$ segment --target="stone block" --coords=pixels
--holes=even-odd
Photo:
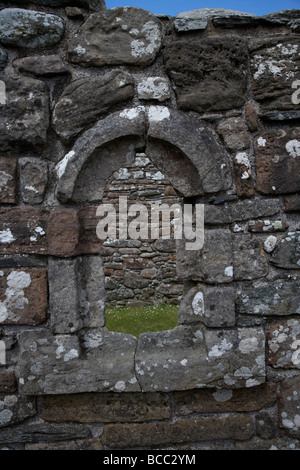
[[[0,430],[0,442],[7,445],[15,443],[19,444],[24,443],[29,444],[39,442],[54,443],[69,440],[78,440],[87,438],[91,438],[91,430],[87,425],[72,423],[68,423],[63,425],[55,423],[34,422],[30,423],[25,423],[11,428],[9,432],[5,429]]]
[[[81,316],[84,327],[94,328],[103,327],[105,323],[105,284],[103,266],[102,260],[100,256],[84,256],[81,258],[80,271],[81,276],[80,283],[80,298]]]
[[[300,189],[300,184],[298,176],[300,169],[300,128],[292,128],[291,129],[281,130],[264,131],[256,138],[254,143],[256,159],[256,187],[257,191],[263,194],[286,194],[296,192]]]
[[[49,255],[64,257],[74,256],[79,242],[80,224],[78,218],[78,213],[76,209],[58,208],[50,212],[47,232],[48,250]]]
[[[300,369],[300,323],[299,319],[290,319],[279,322],[276,322],[271,325],[267,333],[268,355],[268,363],[275,368]]]
[[[171,97],[169,81],[167,79],[159,77],[148,77],[138,82],[137,88],[138,98],[141,100],[155,100],[161,102],[165,101]]]
[[[41,47],[48,47],[56,45],[61,39],[64,32],[64,21],[58,16],[37,11],[14,8],[4,8],[0,13],[0,43],[13,47],[20,47],[34,49]]]
[[[287,195],[283,197],[285,212],[299,212],[300,210],[300,194],[290,194],[292,195]]]
[[[217,131],[221,136],[225,144],[226,148],[230,151],[238,151],[247,149],[250,145],[250,141],[248,132],[247,128],[242,119],[237,117],[227,119],[217,126]]]
[[[68,60],[73,63],[79,64],[84,67],[110,65],[150,65],[155,59],[161,47],[162,37],[162,25],[159,19],[147,11],[137,8],[125,7],[121,8],[112,9],[98,13],[91,14],[77,34],[77,37],[70,42],[68,50]],[[108,30],[112,33],[107,35]]]
[[[14,373],[13,371],[9,371],[3,370],[4,371],[0,371],[0,392],[3,393],[8,393],[15,392],[17,388],[16,378]]]
[[[178,324],[187,324],[195,322],[203,322],[208,327],[229,327],[235,325],[235,292],[232,287],[214,286],[208,286],[204,284],[190,290],[183,299],[180,305],[178,313]]]
[[[222,229],[205,230],[204,241],[204,245],[202,249],[197,251],[187,251],[185,248],[185,240],[178,240],[177,260],[177,275],[182,280],[198,280],[213,284],[226,283],[233,281],[233,253],[232,236],[229,230]]]
[[[22,269],[5,269],[0,272],[0,324],[37,325],[45,323],[47,318],[47,277],[45,269],[33,268],[26,268]]]
[[[17,193],[16,167],[16,159],[13,157],[0,157],[0,203],[5,204],[14,204],[18,201],[16,199]]]
[[[22,78],[14,79],[10,78],[7,76],[0,76],[0,80],[5,83],[6,93],[6,105],[0,107],[0,144],[2,151],[20,149],[24,152],[24,147],[29,147],[35,149],[45,145],[47,141],[47,135],[49,124],[49,93],[46,84],[39,80],[28,78]],[[4,11],[3,9],[0,14]]]
[[[250,412],[272,407],[275,404],[277,396],[277,387],[276,383],[268,383],[255,387],[243,389],[209,389],[174,392],[174,411],[176,416],[183,416],[195,413],[209,413]]]
[[[240,152],[234,156],[234,160],[235,178],[237,195],[243,197],[252,197],[255,192],[254,183],[252,175],[251,166],[249,156],[246,152]]]
[[[38,443],[29,444],[25,444],[25,450],[34,451],[38,451],[42,450],[47,451],[68,451],[72,450],[79,451],[83,450],[86,451],[95,451],[104,450],[101,439],[97,438],[92,438],[90,439],[74,439],[70,441],[66,441],[51,443],[42,442]]]
[[[48,396],[42,397],[41,408],[41,418],[49,422],[73,421],[84,423],[93,422],[98,423],[121,422],[140,422],[158,419],[169,419],[171,415],[171,410],[168,394],[150,393],[128,393],[124,394],[114,393],[104,393],[98,394],[85,394]]]
[[[38,204],[42,202],[44,197],[47,186],[48,180],[48,167],[47,162],[43,161],[39,159],[28,157],[24,157],[19,160],[20,182],[20,189],[22,198],[25,203],[30,204]]]
[[[32,416],[36,413],[35,402],[33,398],[29,397],[22,397],[15,395],[6,395],[0,394],[0,429],[9,426],[19,423]]]
[[[293,232],[288,232],[286,236],[282,238],[281,243],[279,243],[270,260],[271,263],[280,268],[287,269],[300,269],[300,231]]]
[[[164,52],[164,57],[166,69],[174,84],[178,104],[181,109],[192,110],[199,112],[212,111],[218,111],[241,107],[245,103],[246,83],[246,75],[247,59],[246,48],[243,40],[224,37],[214,37],[197,39],[185,38],[180,37],[166,45]]]
[[[173,422],[168,422],[160,421],[156,423],[150,423],[112,424],[104,426],[103,443],[111,448],[120,448],[150,447],[171,444],[179,444],[187,442],[198,442],[202,440],[227,439],[234,439],[243,440],[250,439],[253,434],[253,424],[250,416],[242,413],[234,415],[197,417],[180,419]]]
[[[15,60],[12,65],[21,73],[29,73],[36,76],[47,76],[65,74],[69,72],[67,67],[59,55],[55,54],[56,55],[43,55],[27,57]]]
[[[80,318],[79,295],[79,261],[77,258],[73,260],[50,259],[48,267],[49,287],[49,297],[51,329],[56,334],[61,334],[74,333],[83,326]]]
[[[59,136],[66,140],[73,138],[96,121],[103,115],[111,110],[113,106],[117,105],[132,98],[134,93],[134,83],[130,73],[119,71],[112,71],[100,77],[90,78],[81,78],[74,81],[66,87],[55,106],[52,119],[53,125],[55,130]]]
[[[244,314],[270,316],[275,315],[284,316],[296,314],[300,314],[300,304],[299,281],[296,277],[295,279],[285,279],[268,282],[264,281],[254,287],[249,288],[243,287],[243,289],[238,292],[236,303],[237,311]]]
[[[249,280],[264,277],[269,273],[269,266],[263,251],[262,245],[258,237],[251,234],[235,234],[233,238],[233,274],[235,280]]]
[[[299,405],[300,383],[300,375],[294,377],[288,378],[282,381],[280,385],[279,415],[280,422],[280,426],[284,433],[293,438],[299,439],[300,435],[299,412]]]

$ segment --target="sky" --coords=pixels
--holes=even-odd
[[[171,16],[175,16],[180,12],[193,10],[201,8],[222,8],[252,13],[260,16],[270,13],[290,9],[300,9],[300,0],[106,0],[106,5],[108,9],[116,7],[129,6],[141,8],[149,11],[155,14],[166,14]]]

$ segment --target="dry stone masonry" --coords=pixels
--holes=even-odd
[[[103,0],[28,0],[0,2],[0,432],[0,449],[73,450],[153,449],[214,450],[300,449],[300,98],[300,10],[288,10],[259,17],[248,13],[206,8],[178,14],[176,18],[129,7],[107,9]],[[202,250],[187,251],[185,240],[100,240],[97,236],[97,207],[103,203],[115,203],[122,194],[136,203],[204,204],[205,236]],[[178,304],[178,326],[171,330],[141,334],[139,338],[106,329],[105,307],[110,304],[119,305],[165,303]]]

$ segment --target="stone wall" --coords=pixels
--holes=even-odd
[[[225,10],[204,9],[179,14],[176,18],[157,16],[137,8],[105,9],[104,1],[26,0],[19,2],[0,2],[0,205],[0,441],[2,449],[176,449],[188,450],[215,449],[299,449],[300,337],[300,243],[300,125],[299,90],[300,10],[280,12],[263,17]],[[169,331],[142,334],[138,340],[132,336],[109,331],[105,327],[105,298],[114,279],[104,265],[103,251],[121,246],[105,246],[97,236],[97,208],[107,195],[107,187],[116,171],[133,168],[141,154],[167,179],[168,185],[185,202],[205,205],[205,241],[202,250],[188,251],[183,240],[176,243],[176,276],[183,286],[177,327]],[[158,275],[152,279],[160,290],[165,283]],[[127,257],[118,260],[124,269]]]

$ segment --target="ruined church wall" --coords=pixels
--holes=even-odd
[[[61,449],[74,450],[153,449],[198,450],[205,449],[253,450],[260,449],[299,449],[300,339],[299,271],[300,267],[300,13],[298,9],[258,17],[245,13],[208,9],[182,13],[175,18],[131,8],[106,9],[103,0],[0,1],[0,449]],[[151,161],[185,203],[204,204],[205,240],[202,250],[188,251],[183,240],[176,243],[176,275],[184,287],[176,328],[167,332],[143,333],[139,339],[105,329],[105,302],[109,272],[103,269],[103,243],[97,236],[97,210],[113,173],[133,163],[141,154]]]

